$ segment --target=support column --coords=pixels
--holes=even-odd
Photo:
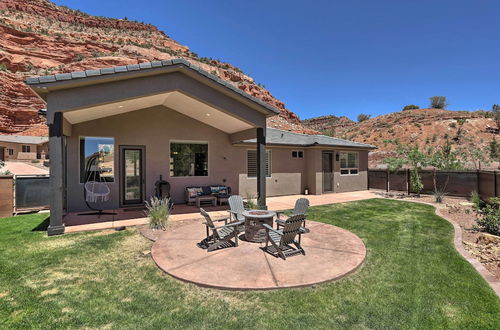
[[[50,217],[50,223],[48,227],[48,236],[63,234],[65,229],[63,222],[63,195],[64,191],[63,182],[64,169],[63,148],[63,116],[62,112],[55,112],[53,118],[49,118],[49,144],[50,166],[50,182],[51,194]]]
[[[266,200],[266,127],[262,128],[257,128],[257,191],[258,197],[257,204],[259,209],[267,209]]]

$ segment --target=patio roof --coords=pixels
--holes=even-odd
[[[352,148],[375,149],[377,146],[332,137],[323,135],[313,135],[297,133],[271,128],[267,128],[266,143],[269,145],[286,145],[303,147],[320,146],[324,146],[345,147]],[[255,144],[257,139],[249,139],[240,141],[238,143],[249,144]]]
[[[279,110],[273,107],[267,103],[245,92],[228,82],[220,78],[181,58],[179,59],[156,61],[130,65],[113,67],[75,72],[33,77],[29,77],[24,81],[43,98],[44,98],[50,89],[61,89],[65,87],[72,87],[76,84],[83,84],[87,81],[95,83],[97,79],[105,79],[111,76],[118,78],[128,79],[147,74],[159,74],[163,73],[168,69],[176,68],[184,69],[213,81],[241,97],[247,99],[268,111],[272,115],[280,114]]]
[[[23,144],[37,144],[35,145],[46,143],[49,141],[49,137],[37,136],[31,136],[9,135],[0,135],[0,142],[22,143]]]

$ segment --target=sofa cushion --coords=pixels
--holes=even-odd
[[[210,186],[203,186],[202,189],[202,194],[205,195],[210,195],[212,194],[212,190]]]
[[[187,188],[188,196],[190,198],[194,198],[202,194],[203,192],[203,190],[201,188],[197,187],[190,187],[192,188]]]

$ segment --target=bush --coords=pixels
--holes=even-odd
[[[409,105],[404,106],[402,110],[404,111],[409,110],[420,109],[420,107],[416,105],[411,104]]]
[[[145,204],[147,211],[146,209],[146,214],[149,219],[149,228],[157,230],[161,229],[164,230],[166,229],[171,210],[170,205],[170,198],[164,198],[152,197],[148,203],[147,200]]]
[[[430,97],[430,104],[431,108],[441,109],[445,109],[448,105],[446,101],[446,97],[444,96],[434,96]]]
[[[85,57],[83,54],[79,53],[80,54],[76,54],[74,58],[75,61],[81,61],[86,58]]]
[[[247,192],[246,195],[245,208],[250,209],[256,209],[257,207],[256,201],[255,199],[255,195],[249,192]]]
[[[358,122],[360,122],[370,119],[371,115],[365,114],[359,114],[357,117]]]
[[[483,207],[476,209],[478,217],[476,221],[478,228],[483,231],[495,235],[500,235],[500,198],[493,197],[486,203],[485,203]]]

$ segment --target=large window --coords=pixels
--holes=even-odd
[[[247,173],[248,177],[257,177],[257,154],[256,150],[248,150],[247,153]],[[271,177],[271,152],[270,150],[266,150],[266,158],[265,162],[266,166],[266,175],[267,177]]]
[[[208,143],[175,142],[170,143],[170,176],[174,177],[197,176],[208,176]]]
[[[28,145],[22,145],[22,151],[23,153],[27,153],[31,152],[31,147]]]
[[[356,152],[340,152],[340,174],[343,175],[357,175],[359,172],[359,168],[358,170],[359,164],[358,153]]]
[[[80,137],[80,182],[84,182],[90,180],[110,182],[114,182],[114,138],[104,137]]]

